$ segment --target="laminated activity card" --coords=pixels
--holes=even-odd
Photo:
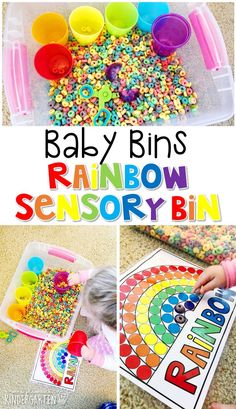
[[[152,395],[174,409],[201,409],[236,314],[236,287],[229,290],[216,289],[202,296],[192,293],[193,285],[203,271],[199,266],[193,264],[162,249],[158,249],[143,259],[121,277],[120,291],[121,303],[121,322],[120,345],[121,374]]]
[[[37,355],[35,364],[32,376],[31,381],[36,382],[47,384],[66,389],[74,392],[78,376],[80,365],[83,359],[71,355],[67,350],[68,342],[55,343],[47,341],[43,341],[40,345]]]

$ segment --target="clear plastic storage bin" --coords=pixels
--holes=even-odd
[[[214,17],[205,3],[169,3],[170,12],[176,12],[186,17],[192,23],[192,34],[189,43],[177,52],[183,57],[183,64],[187,71],[190,80],[199,97],[198,110],[164,122],[167,125],[207,125],[227,120],[234,114],[233,81],[232,71],[229,65],[227,53],[220,29]],[[34,56],[40,46],[33,39],[31,33],[32,22],[39,14],[49,11],[55,11],[64,15],[67,20],[71,11],[81,3],[35,3],[9,3],[7,12],[4,39],[3,70],[5,90],[11,115],[11,121],[13,125],[49,125],[48,100],[48,83],[36,73],[34,66]],[[98,8],[104,13],[106,3],[88,3]]]
[[[79,305],[78,303],[69,324],[66,335],[62,337],[45,332],[31,327],[26,324],[19,322],[17,322],[9,318],[7,312],[8,308],[11,304],[16,303],[15,294],[15,289],[21,286],[21,276],[24,271],[28,270],[27,263],[31,257],[40,257],[44,262],[44,270],[48,268],[59,268],[76,272],[83,269],[88,269],[92,268],[92,263],[81,256],[73,253],[65,249],[51,245],[38,242],[30,242],[27,246],[20,260],[15,273],[6,293],[0,308],[0,320],[1,320],[16,330],[24,334],[38,339],[51,341],[52,342],[63,342],[69,339],[73,329],[79,310]]]

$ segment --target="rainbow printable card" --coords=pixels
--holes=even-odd
[[[161,249],[158,249],[141,261],[122,276],[120,285],[121,303],[121,322],[120,345],[121,374],[173,409],[201,409],[236,314],[236,287],[230,290],[223,290],[217,289],[201,296],[192,293],[193,285],[203,271],[200,267]]]
[[[76,384],[78,376],[80,365],[83,359],[71,355],[67,350],[68,342],[56,343],[46,341],[41,342],[39,350],[37,354],[35,365],[32,376],[31,381],[36,382],[52,385],[57,387],[66,389],[69,391],[74,391]]]

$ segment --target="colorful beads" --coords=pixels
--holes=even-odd
[[[163,58],[156,55],[152,47],[152,39],[150,34],[135,29],[125,37],[115,38],[104,30],[98,40],[90,46],[82,47],[71,36],[67,45],[72,54],[73,60],[73,69],[69,76],[58,81],[50,81],[49,94],[49,115],[52,125],[76,125],[80,126],[93,125],[99,110],[99,102],[97,98],[91,98],[90,87],[99,92],[104,85],[108,85],[119,96],[106,103],[105,107],[110,113],[108,125],[121,126],[133,126],[166,121],[179,115],[184,115],[197,109],[197,95],[192,88],[192,84],[188,81],[186,72],[182,65],[181,59],[174,54],[167,58]]]
[[[72,317],[78,302],[78,298],[80,286],[78,285],[71,287],[69,291],[62,295],[57,292],[54,287],[54,282],[53,280],[55,275],[59,270],[56,271],[50,269],[40,274],[37,285],[34,290],[30,304],[26,308],[26,313],[22,321],[29,326],[59,336],[65,336]],[[68,285],[66,282],[61,282],[61,289]]]

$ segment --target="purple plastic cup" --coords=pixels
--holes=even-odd
[[[54,277],[54,287],[59,294],[63,294],[69,290],[70,290],[71,287],[69,285],[66,287],[59,287],[60,283],[64,282],[67,283],[67,278],[68,280],[69,273],[65,271],[61,271],[57,273],[56,273]]]
[[[189,40],[191,35],[191,27],[187,20],[183,16],[173,13],[168,14],[164,14],[158,17],[154,22],[152,26],[153,48],[156,53],[162,57],[166,57],[172,54],[179,48],[186,44]]]

